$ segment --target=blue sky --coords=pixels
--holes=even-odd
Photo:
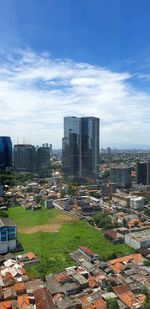
[[[149,144],[149,138],[150,128],[149,123],[150,101],[150,38],[149,34],[150,24],[149,14],[150,10],[150,0],[38,0],[0,0],[0,128],[1,135],[11,135],[14,142],[30,142],[36,144],[47,142],[52,143],[54,147],[61,147],[61,140],[63,133],[63,116],[69,115],[82,116],[90,115],[101,117],[101,143],[107,145],[114,143],[125,144]]]

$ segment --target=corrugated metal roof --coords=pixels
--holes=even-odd
[[[36,309],[47,309],[51,308],[52,309],[56,309],[56,307],[53,302],[52,298],[47,288],[43,288],[39,289],[33,292],[34,297],[35,299]]]

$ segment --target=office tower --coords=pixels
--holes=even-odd
[[[137,162],[136,171],[137,176],[136,180],[137,184],[150,185],[150,161],[148,162]]]
[[[31,172],[35,170],[36,166],[36,150],[34,146],[29,144],[16,144],[18,145],[14,145],[14,166],[15,170],[20,171],[26,171]]]
[[[129,167],[122,166],[118,166],[116,167],[111,169],[111,181],[116,184],[117,187],[120,188],[129,188],[131,185],[131,168]]]
[[[52,144],[44,143],[43,142],[42,147],[49,148],[50,153],[50,157],[52,154]]]
[[[76,117],[64,117],[64,134],[62,150],[63,168],[64,174],[71,176],[78,177],[80,178],[85,177],[85,178],[90,177],[94,178],[99,176],[99,119],[94,117],[84,117],[80,118]]]
[[[6,170],[6,169],[11,167],[12,165],[12,143],[10,137],[5,136],[1,136],[0,139],[0,170]]]
[[[50,148],[45,146],[43,147],[39,147],[37,150],[37,165],[36,165],[38,173],[42,176],[49,176],[50,174]]]

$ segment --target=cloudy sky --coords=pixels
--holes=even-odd
[[[149,0],[55,0],[0,0],[0,135],[8,135],[12,137],[13,142],[40,144],[47,142],[52,143],[54,148],[60,148],[63,134],[63,116],[95,116],[101,118],[101,145],[133,144],[149,145],[150,125],[150,38],[149,34],[150,22],[149,16],[150,6]]]

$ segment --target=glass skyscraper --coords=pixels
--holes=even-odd
[[[14,145],[14,166],[15,170],[20,171],[26,171],[31,172],[35,170],[36,166],[36,151],[34,146],[33,145],[25,144],[16,144],[18,145]]]
[[[10,168],[12,165],[12,145],[11,138],[6,136],[0,136],[0,170],[5,170],[6,168]]]
[[[50,148],[48,147],[39,147],[37,150],[37,169],[38,173],[42,176],[49,176],[50,174]]]
[[[62,149],[63,164],[63,168],[64,174],[68,175],[82,178],[83,177],[91,177],[93,178],[98,177],[99,173],[99,119],[94,117],[80,117],[82,118],[74,117],[64,117],[64,135]]]

